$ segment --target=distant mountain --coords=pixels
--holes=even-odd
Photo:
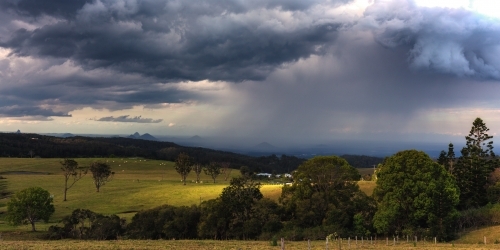
[[[136,139],[148,140],[153,141],[157,141],[158,139],[148,133],[146,133],[142,135],[141,135],[137,132],[136,132],[133,134],[128,136],[127,138]]]
[[[155,141],[158,139],[148,133],[146,133],[142,135],[138,138],[140,139],[147,140]]]
[[[71,137],[72,137],[76,136],[70,133],[65,133],[60,136],[64,138]]]
[[[21,134],[21,132],[22,131],[18,130],[14,133],[19,134]]]
[[[203,139],[203,138],[197,135],[190,137],[189,140],[194,141],[202,141]]]

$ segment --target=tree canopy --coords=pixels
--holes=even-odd
[[[415,150],[405,150],[385,159],[378,169],[377,185],[373,194],[378,204],[378,208],[374,218],[374,226],[379,233],[390,234],[421,235],[436,236],[441,240],[446,240],[453,237],[452,224],[458,213],[455,208],[459,200],[459,192],[454,179],[443,166],[435,162],[426,153]]]
[[[499,162],[493,151],[493,145],[492,136],[487,133],[489,130],[481,118],[475,118],[468,136],[466,136],[466,145],[461,151],[462,156],[460,156],[454,170],[457,183],[460,189],[460,200],[459,207],[463,209],[470,208],[476,208],[484,205],[488,202],[487,191],[489,185],[488,180],[489,175],[498,167]]]
[[[183,185],[186,185],[186,179],[187,175],[191,172],[192,168],[191,164],[191,160],[188,154],[184,153],[180,153],[177,158],[175,162],[175,170],[180,174],[182,179]]]
[[[283,187],[282,194],[280,200],[290,221],[289,226],[297,228],[310,228],[319,227],[319,231],[323,232],[325,236],[332,232],[336,232],[340,234],[344,234],[354,229],[354,216],[359,213],[362,218],[370,221],[373,204],[367,196],[359,190],[357,182],[360,178],[359,172],[354,168],[348,164],[346,160],[336,156],[319,156],[311,159],[303,163],[293,174],[293,185]]]
[[[101,187],[105,185],[108,182],[112,180],[110,179],[114,176],[114,172],[111,171],[111,168],[109,164],[104,162],[95,162],[91,164],[90,169],[94,183],[97,192],[99,192]]]
[[[13,195],[7,205],[8,214],[7,218],[10,223],[14,225],[25,224],[31,224],[32,228],[32,231],[36,231],[35,224],[37,221],[42,220],[48,222],[49,218],[55,211],[53,203],[53,199],[48,191],[38,187],[31,187],[17,192],[14,196]]]

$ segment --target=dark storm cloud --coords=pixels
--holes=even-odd
[[[200,1],[104,1],[82,2],[77,0],[71,7],[67,2],[58,8],[58,1],[47,3],[46,7],[38,9],[31,1],[11,1],[7,3],[9,9],[13,9],[25,16],[29,14],[36,16],[43,14],[68,19],[45,25],[34,30],[18,29],[1,42],[0,46],[12,49],[13,54],[21,56],[52,57],[70,59],[89,69],[105,67],[121,72],[133,72],[167,81],[208,79],[238,81],[263,79],[278,66],[317,54],[324,54],[322,47],[334,40],[340,24],[328,19],[314,20],[314,17],[299,17],[312,6],[317,3],[340,4],[348,1],[261,1],[249,2],[208,0]],[[67,16],[76,16],[74,20]],[[60,13],[66,11],[66,15]]]
[[[400,1],[379,1],[368,8],[365,13],[364,24],[374,31],[377,41],[384,46],[391,48],[409,46],[408,57],[410,67],[419,70],[427,70],[455,75],[459,77],[468,77],[482,79],[500,79],[500,22],[496,19],[463,9],[433,8],[425,8],[416,6],[412,1],[404,0]],[[399,11],[386,11],[391,9],[396,9]]]
[[[142,118],[141,116],[129,117],[129,115],[125,115],[123,116],[113,117],[113,116],[98,118],[100,119],[96,119],[96,121],[111,122],[123,122],[142,123],[159,123],[163,121],[163,119],[157,119],[157,120],[150,118]]]
[[[0,4],[0,8],[13,11],[21,15],[28,16],[37,17],[43,14],[50,15],[58,16],[67,18],[74,17],[79,9],[83,7],[84,4],[93,2],[93,0],[52,0],[48,1],[30,0],[3,0]]]
[[[28,106],[19,106],[15,105],[17,106],[6,106],[0,107],[0,116],[7,117],[49,117],[53,116],[62,117],[71,117],[71,114],[66,113],[62,112],[54,112],[53,110],[41,108],[40,107]]]

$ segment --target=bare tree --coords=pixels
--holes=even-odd
[[[224,181],[227,181],[231,173],[232,169],[231,167],[230,169],[230,163],[228,162],[223,162],[221,163],[220,163],[222,170],[221,172],[224,176]]]
[[[64,193],[64,197],[63,201],[67,201],[67,191],[78,181],[84,176],[87,174],[87,168],[79,167],[78,168],[78,164],[75,160],[69,159],[65,159],[59,163],[62,165],[61,170],[63,171],[63,175],[65,179]],[[72,178],[72,182],[68,185],[68,181]]]

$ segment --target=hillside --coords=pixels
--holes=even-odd
[[[117,137],[103,138],[105,137],[87,137],[79,136],[63,138],[36,134],[8,133],[0,133],[0,157],[8,157],[29,158],[33,157],[50,158],[76,158],[99,157],[139,157],[151,159],[162,160],[175,161],[179,153],[184,152],[188,154],[195,163],[206,164],[213,161],[220,162],[231,162],[231,168],[239,169],[242,166],[247,166],[255,171],[284,173],[296,169],[304,160],[293,156],[269,157],[255,157],[234,153],[197,147],[187,147],[178,145],[174,143],[137,139]]]

